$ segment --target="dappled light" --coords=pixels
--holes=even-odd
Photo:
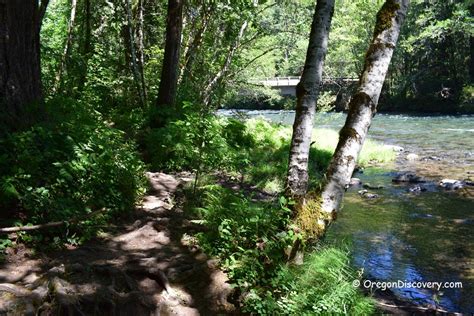
[[[474,314],[474,207],[474,45],[472,1],[356,0],[279,1],[91,0],[0,0],[0,315],[285,315]]]

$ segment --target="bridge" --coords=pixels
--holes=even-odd
[[[282,96],[296,96],[296,87],[302,77],[293,77],[286,77],[266,78],[267,79],[257,81],[259,84],[276,89],[279,89]],[[359,78],[343,78],[345,77],[337,78],[333,78],[327,77],[322,79],[322,85],[336,85],[340,86],[353,84],[358,82]]]

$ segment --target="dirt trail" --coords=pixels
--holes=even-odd
[[[172,176],[161,173],[147,173],[152,189],[137,209],[129,223],[125,223],[119,233],[110,233],[107,237],[37,259],[31,259],[26,255],[21,258],[10,256],[10,260],[1,266],[0,275],[0,314],[15,315],[58,315],[198,315],[237,314],[235,307],[226,300],[232,291],[225,274],[217,268],[215,260],[210,259],[195,246],[190,235],[200,228],[190,222],[178,205],[173,205],[175,194],[183,183],[192,180],[183,176]]]

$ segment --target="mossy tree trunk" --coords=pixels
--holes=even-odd
[[[29,113],[27,109],[29,105],[40,104],[42,97],[40,62],[39,19],[38,0],[0,0],[0,130],[16,130],[30,125],[42,116],[41,109],[37,109]]]
[[[286,186],[287,194],[291,196],[302,196],[306,193],[308,184],[308,164],[313,124],[322,77],[324,61],[326,56],[331,22],[334,10],[334,0],[318,0],[314,13],[309,42],[303,73],[301,79],[296,88],[297,100],[295,118],[290,150],[288,172],[286,182]]]
[[[376,111],[379,97],[398,38],[401,26],[408,10],[409,0],[387,0],[378,12],[373,39],[368,49],[365,59],[365,63],[357,90],[350,101],[349,110],[345,124],[341,130],[338,144],[326,174],[325,184],[322,189],[321,193],[316,195],[317,204],[305,202],[310,206],[310,210],[304,204],[299,206],[300,219],[309,218],[304,214],[312,213],[311,219],[318,218],[311,225],[312,232],[318,235],[324,232],[328,224],[334,219],[339,208],[345,191],[348,185],[361,149]]]

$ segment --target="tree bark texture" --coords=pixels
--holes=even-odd
[[[1,128],[12,130],[27,126],[38,118],[27,116],[27,105],[39,103],[42,98],[39,37],[39,12],[37,0],[0,0],[0,108]],[[37,110],[34,115],[39,116]]]
[[[169,0],[168,5],[166,39],[165,49],[158,97],[157,102],[157,107],[168,106],[174,106],[176,102],[177,85],[179,64],[181,40],[181,36],[183,24],[183,0]]]
[[[309,42],[303,73],[301,79],[296,88],[297,101],[289,159],[288,172],[286,182],[286,190],[288,195],[293,196],[302,196],[306,193],[308,184],[308,163],[313,124],[322,77],[324,61],[326,56],[331,22],[334,10],[335,0],[318,0],[314,13]]]
[[[368,49],[365,59],[365,63],[358,87],[349,104],[349,110],[345,124],[341,130],[338,144],[326,174],[326,181],[321,194],[321,218],[318,224],[323,230],[334,218],[340,206],[346,188],[353,172],[356,162],[374,116],[383,84],[398,38],[401,26],[408,10],[410,0],[386,0],[384,4],[378,13],[375,28],[373,39]]]

